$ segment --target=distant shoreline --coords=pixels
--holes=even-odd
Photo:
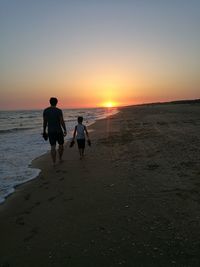
[[[134,105],[134,106],[138,106],[151,105],[163,105],[178,104],[200,104],[200,99],[194,99],[192,100],[178,100],[163,102],[157,102],[147,103]]]

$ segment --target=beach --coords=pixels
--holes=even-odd
[[[63,162],[53,167],[51,163],[50,155],[46,154],[34,161],[31,165],[42,170],[38,178],[18,187],[15,193],[9,197],[0,207],[0,267],[64,266],[75,267],[156,266],[200,266],[200,260],[200,152],[200,104],[169,104],[165,105],[157,104],[126,107],[121,108],[118,114],[98,121],[89,127],[92,145],[86,147],[86,154],[84,160],[79,160],[77,145],[69,149],[69,142],[65,148]]]

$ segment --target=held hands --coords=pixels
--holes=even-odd
[[[67,134],[66,129],[63,133],[64,136],[68,135]]]

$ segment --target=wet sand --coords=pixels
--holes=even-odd
[[[200,104],[194,104],[170,105],[153,105],[122,108],[120,113],[112,117],[96,122],[91,128],[92,147],[86,147],[86,157],[80,161],[76,145],[71,149],[67,143],[64,155],[64,162],[52,168],[49,153],[34,161],[33,165],[43,170],[37,179],[17,188],[16,193],[9,197],[5,203],[0,206],[0,267],[36,267],[45,266],[84,267],[147,266],[200,266],[200,129]]]

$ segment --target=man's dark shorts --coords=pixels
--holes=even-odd
[[[57,133],[57,132],[53,133],[48,133],[49,141],[51,146],[56,145],[56,143],[57,141],[59,145],[63,145],[64,143],[64,137],[62,132]]]
[[[85,139],[77,139],[78,148],[80,149],[84,149],[85,147]]]

